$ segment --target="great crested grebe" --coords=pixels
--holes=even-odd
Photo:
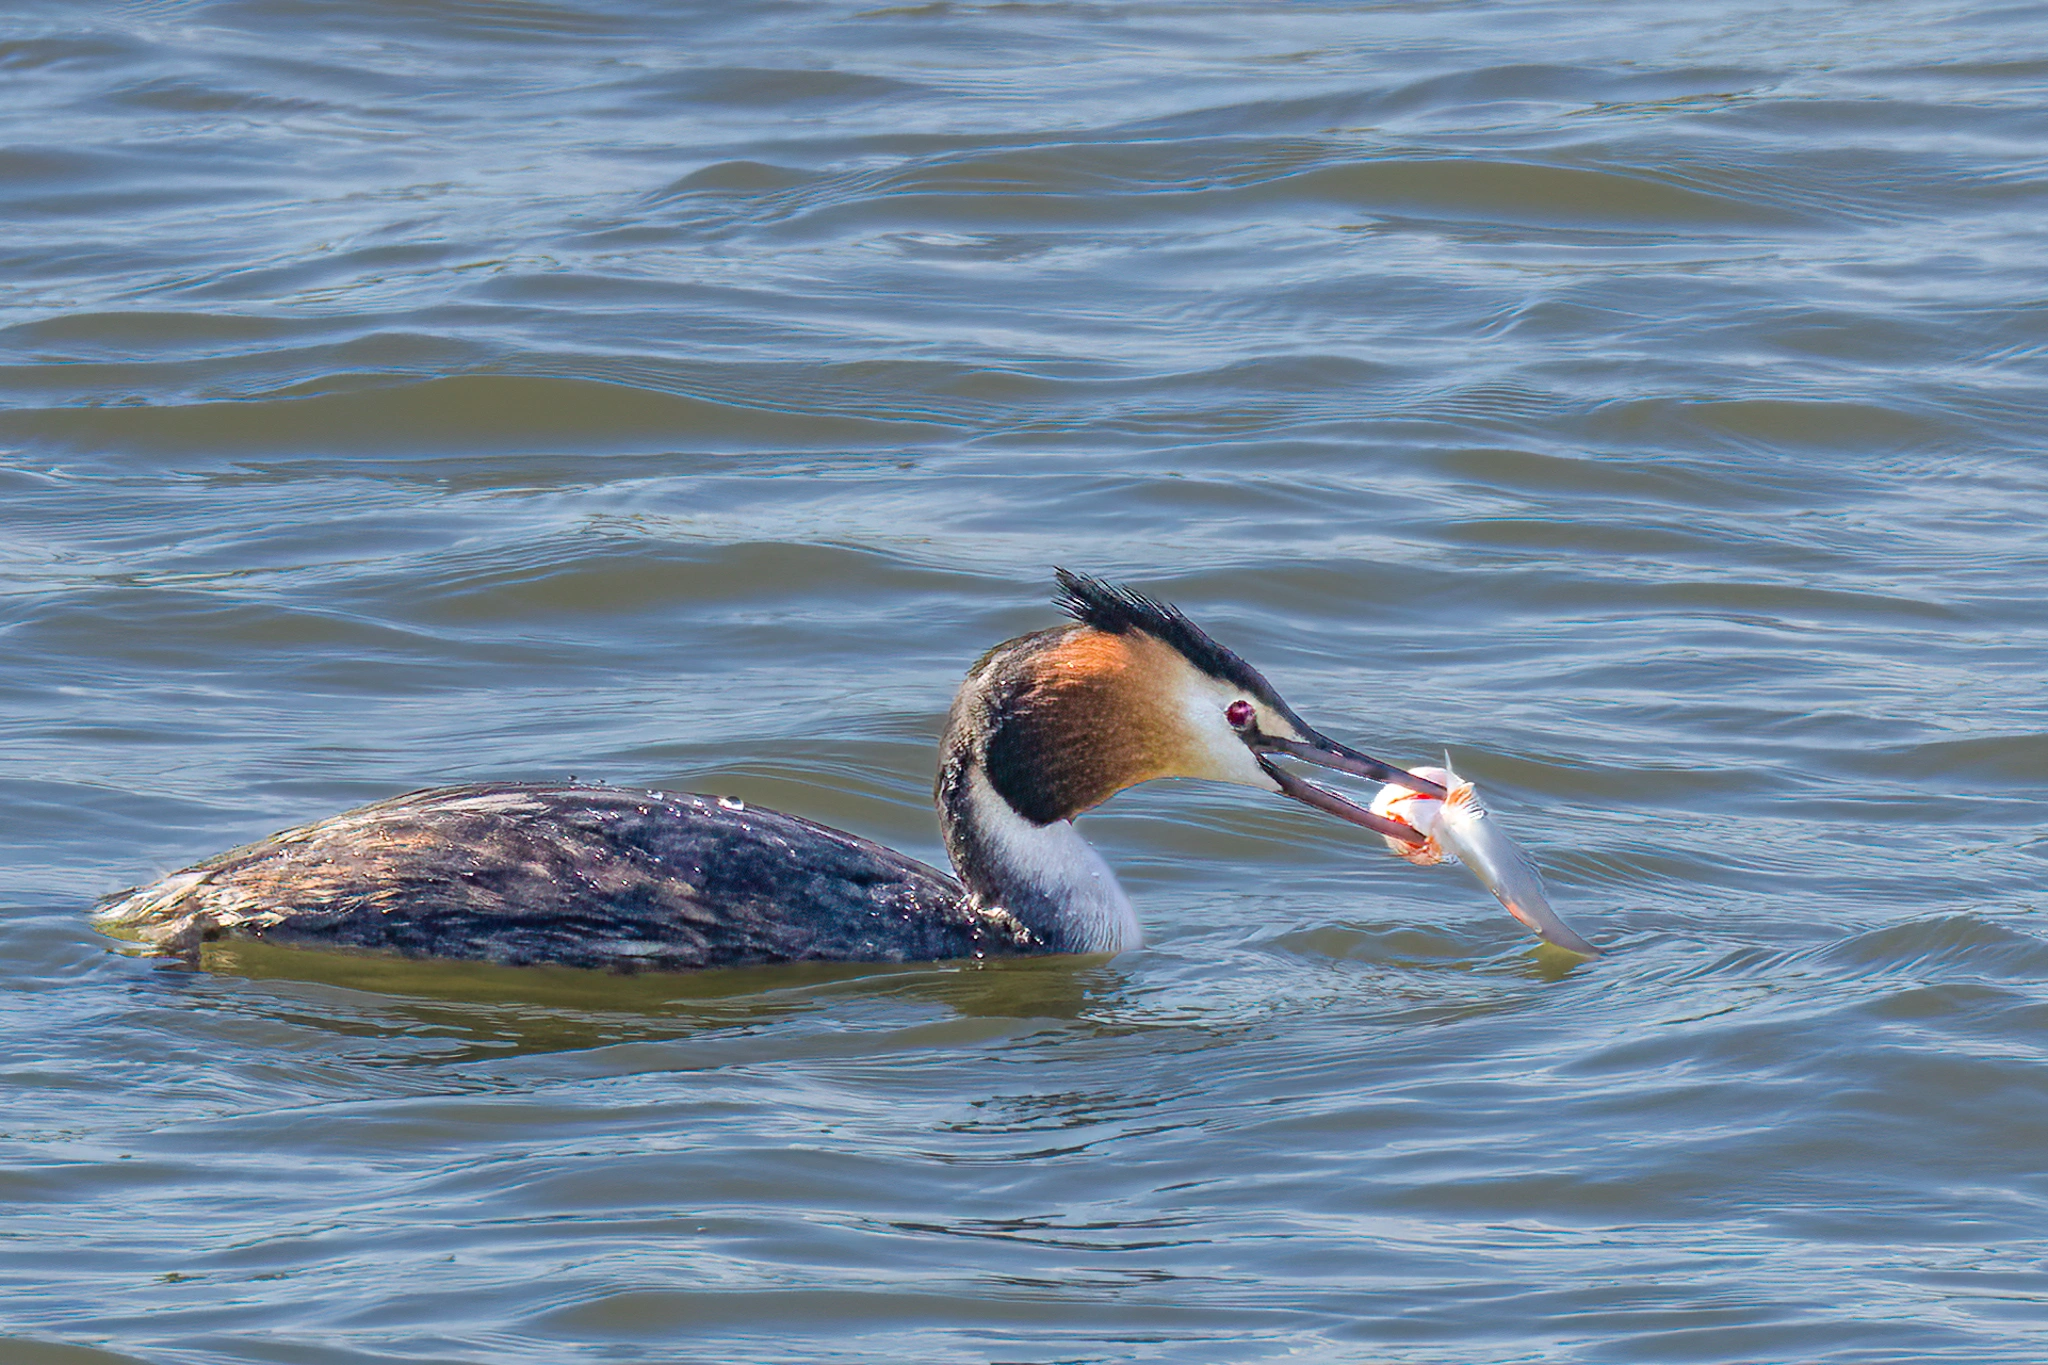
[[[186,955],[219,936],[393,951],[408,956],[633,969],[679,969],[799,960],[896,962],[1024,954],[1117,952],[1140,943],[1139,922],[1110,869],[1072,827],[1073,818],[1137,782],[1172,776],[1214,779],[1278,792],[1408,845],[1425,840],[1413,828],[1285,771],[1273,759],[1287,757],[1443,799],[1445,787],[1333,742],[1304,723],[1258,673],[1170,605],[1061,569],[1057,602],[1075,621],[998,644],[970,668],[945,722],[935,799],[955,878],[865,839],[728,799],[583,785],[483,784],[414,792],[281,833],[111,899],[97,914],[102,927]]]

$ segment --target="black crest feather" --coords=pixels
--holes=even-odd
[[[1133,590],[1063,568],[1055,569],[1058,588],[1054,603],[1083,624],[1113,634],[1141,631],[1174,648],[1200,670],[1260,697],[1279,703],[1268,683],[1235,653],[1211,638],[1176,608]]]

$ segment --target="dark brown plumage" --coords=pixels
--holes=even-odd
[[[276,942],[387,950],[408,956],[631,969],[673,969],[798,960],[911,961],[1043,951],[1043,946],[1014,916],[973,907],[953,878],[869,842],[781,813],[714,798],[595,786],[473,785],[412,793],[290,831],[211,859],[109,906],[110,918],[135,924],[159,947],[190,954],[206,939],[229,935]]]

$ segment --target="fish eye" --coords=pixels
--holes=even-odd
[[[1254,708],[1248,700],[1238,699],[1230,704],[1225,711],[1226,720],[1234,729],[1243,730],[1250,726],[1254,718]]]

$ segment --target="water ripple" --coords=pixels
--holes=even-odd
[[[14,1360],[772,1359],[1952,1360],[2030,1365],[2040,1357],[2048,940],[2042,933],[2043,411],[2039,7],[965,5],[724,7],[489,0],[347,6],[171,0],[25,10],[0,52],[18,137],[0,157],[9,292],[0,315],[0,827],[5,833],[1,1279]],[[825,819],[936,860],[930,749],[960,671],[993,641],[1047,624],[1051,563],[1131,578],[1183,604],[1332,734],[1403,762],[1451,754],[1543,864],[1561,909],[1607,948],[1594,963],[1543,951],[1457,868],[1413,869],[1330,822],[1247,792],[1155,783],[1087,819],[1138,904],[1151,946],[1109,961],[793,967],[632,979],[215,946],[201,972],[110,952],[83,919],[93,898],[286,824],[430,782],[572,776],[715,791]]]

